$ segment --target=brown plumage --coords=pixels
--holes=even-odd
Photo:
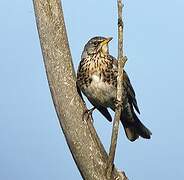
[[[115,110],[116,95],[117,77],[118,72],[117,61],[114,57],[109,54],[108,43],[112,38],[94,37],[88,41],[84,48],[78,70],[77,75],[77,84],[79,88],[84,94],[92,104],[94,106],[110,121],[113,121],[107,109],[108,108]],[[123,96],[125,106],[122,112],[121,121],[124,127],[127,137],[130,141],[134,141],[140,136],[150,140],[151,134],[150,130],[145,127],[138,118],[134,110],[135,109],[140,114],[139,110],[135,96],[135,93],[128,77],[127,73],[124,70],[123,84],[124,92]]]

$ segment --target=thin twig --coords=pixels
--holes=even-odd
[[[123,7],[122,0],[117,0],[118,10],[118,68],[117,87],[117,104],[115,112],[115,116],[113,124],[112,134],[111,139],[111,144],[109,152],[108,164],[107,171],[107,178],[110,179],[111,179],[112,172],[113,170],[113,166],[115,155],[115,153],[117,142],[119,128],[119,124],[122,110],[123,105],[122,101],[123,89],[123,70],[126,60],[125,56],[124,58],[123,47],[123,28],[122,9]]]

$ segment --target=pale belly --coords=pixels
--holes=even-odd
[[[114,106],[114,101],[113,101],[116,96],[116,88],[113,87],[115,86],[108,84],[110,83],[104,82],[102,78],[100,80],[99,76],[93,74],[91,84],[86,88],[83,91],[83,92],[91,102],[93,105],[97,104],[95,105],[99,104],[104,107],[109,107],[113,108]]]

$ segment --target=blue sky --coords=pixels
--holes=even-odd
[[[140,1],[125,1],[124,15],[125,31],[125,52],[128,57],[128,61],[125,68],[129,75],[137,95],[137,98],[141,112],[140,118],[151,130],[153,134],[151,141],[140,139],[132,144],[126,138],[122,126],[120,130],[115,163],[118,168],[125,171],[130,180],[179,179],[184,179],[183,163],[184,159],[184,142],[183,138],[184,116],[183,104],[184,80],[183,68],[184,64],[184,20],[184,0],[171,1],[150,1],[142,0]],[[34,15],[32,1],[15,0],[11,1],[1,1],[0,6],[0,53],[0,80],[1,84],[0,97],[0,180],[38,180],[81,179],[80,175],[71,156],[58,122],[51,98],[43,64]],[[115,40],[111,41],[110,50],[112,55],[117,56],[117,10],[115,1],[97,0],[89,0],[81,1],[63,0],[63,6],[70,44],[75,68],[77,68],[82,50],[85,43],[88,39],[96,35],[113,36]],[[112,126],[96,111],[94,117],[94,125],[107,151],[109,147]]]

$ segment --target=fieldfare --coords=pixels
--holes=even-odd
[[[80,63],[78,68],[77,77],[77,86],[84,94],[95,108],[96,108],[110,121],[112,121],[111,115],[106,108],[110,108],[115,111],[117,101],[116,100],[117,84],[118,66],[118,62],[114,57],[109,54],[109,49],[108,44],[113,38],[97,37],[93,37],[95,38],[90,39],[85,46],[82,54]],[[149,129],[144,126],[136,115],[135,111],[140,114],[136,99],[134,90],[132,86],[127,74],[124,70],[123,75],[123,105],[121,115],[121,122],[124,127],[127,138],[131,141],[135,141],[140,136],[147,139],[150,139],[152,133]]]

